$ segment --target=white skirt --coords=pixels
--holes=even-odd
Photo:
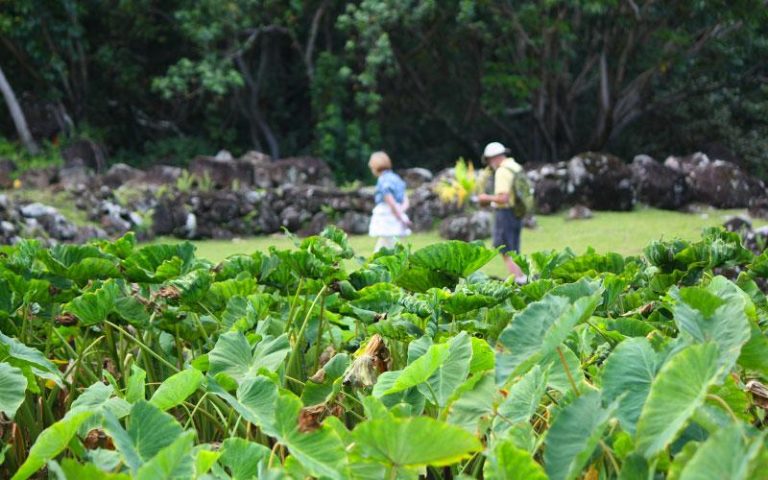
[[[391,209],[386,203],[383,202],[376,205],[373,210],[369,227],[369,236],[376,237],[400,237],[409,235],[412,233],[410,229],[404,225],[393,213]],[[407,219],[407,215],[403,212],[403,216]]]

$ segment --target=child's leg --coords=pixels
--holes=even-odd
[[[375,246],[374,252],[378,252],[381,248],[386,248],[390,249],[394,247],[396,242],[396,237],[379,237]]]

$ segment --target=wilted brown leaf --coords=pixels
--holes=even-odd
[[[750,380],[746,385],[746,389],[751,393],[753,401],[756,405],[764,409],[768,410],[768,388],[761,383],[755,380]]]

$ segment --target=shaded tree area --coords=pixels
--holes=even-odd
[[[44,105],[56,128],[29,127],[38,140],[92,137],[106,145],[112,157],[133,163],[184,162],[196,153],[212,153],[223,147],[237,154],[255,148],[275,157],[308,154],[324,157],[344,180],[365,175],[367,154],[373,149],[389,149],[399,165],[448,166],[460,155],[476,158],[483,144],[491,139],[504,141],[522,161],[562,160],[582,150],[608,150],[621,155],[682,153],[710,147],[736,156],[754,172],[765,176],[768,145],[768,6],[765,0],[574,0],[520,1],[310,0],[290,2],[271,0],[83,0],[15,0],[0,3],[0,67],[31,121],[35,119],[34,106]],[[9,114],[0,115],[3,136],[15,138],[16,130]]]

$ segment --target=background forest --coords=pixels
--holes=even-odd
[[[193,155],[226,148],[236,155],[254,148],[276,157],[310,154],[325,158],[342,181],[366,176],[365,160],[371,149],[386,148],[400,166],[446,167],[461,155],[476,159],[484,142],[499,139],[508,144],[517,158],[530,162],[561,160],[583,150],[605,150],[628,158],[640,152],[656,156],[704,150],[737,162],[764,179],[768,171],[768,4],[765,0],[547,0],[533,1],[293,0],[0,0],[0,68],[20,103],[36,143],[53,149],[77,138],[91,138],[105,145],[112,160],[143,166],[153,163],[185,164]],[[3,104],[0,134],[9,140],[17,139],[16,129]]]

